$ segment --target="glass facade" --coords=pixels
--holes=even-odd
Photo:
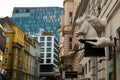
[[[57,31],[60,26],[61,18],[61,16],[63,12],[63,8],[59,7],[15,7],[12,14],[12,18],[13,20],[16,24],[17,25],[22,29],[29,34],[34,35],[38,34],[40,31],[40,29],[44,29],[44,31],[48,32],[52,32],[57,39],[59,40],[59,36]]]

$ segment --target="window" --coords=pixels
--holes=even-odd
[[[69,17],[72,17],[73,13],[71,12],[69,12]]]
[[[40,46],[42,46],[40,47],[45,46],[43,41],[42,43],[41,41]]]
[[[72,38],[70,36],[69,41],[69,49],[72,49]]]
[[[91,68],[91,60],[89,60],[89,72]]]
[[[5,48],[5,53],[9,53],[9,48]]]
[[[46,62],[47,63],[51,63],[51,59],[47,59]]]
[[[44,59],[41,59],[40,63],[44,63]]]
[[[38,40],[38,37],[34,37],[35,40]]]
[[[51,57],[51,53],[47,53],[47,58]]]
[[[109,53],[108,57],[109,55],[109,60],[113,59],[112,58],[112,53],[113,49],[112,46],[109,46]]]
[[[29,9],[26,9],[26,13],[30,12],[29,11]]]
[[[4,64],[7,65],[8,63],[8,59],[6,57],[4,60]]]
[[[40,53],[40,58],[44,58],[44,53]]]
[[[40,41],[44,41],[45,39],[45,37],[40,37]]]
[[[16,10],[15,13],[19,13],[19,10]]]
[[[47,37],[47,41],[51,41],[53,39],[51,37]]]
[[[84,70],[85,68],[84,72],[85,70],[85,74],[87,74],[87,64],[86,62]]]
[[[42,48],[41,47],[40,52],[44,52],[44,48]]]
[[[47,42],[47,46],[52,46],[51,42]]]
[[[51,48],[47,48],[47,52],[51,52]]]
[[[114,80],[113,73],[111,71],[109,74],[109,80]]]
[[[7,44],[8,42],[9,44],[10,40],[7,36],[6,41]]]
[[[69,12],[69,24],[72,24],[72,17],[73,13],[71,12]]]
[[[54,58],[57,59],[59,58],[54,54]]]
[[[54,62],[57,66],[58,64],[58,63],[55,59]]]

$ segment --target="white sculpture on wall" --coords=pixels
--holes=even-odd
[[[114,45],[114,41],[111,41],[110,38],[104,37],[98,37],[98,33],[97,30],[101,28],[105,28],[105,27],[107,23],[107,22],[106,18],[102,18],[100,19],[95,16],[82,16],[84,17],[80,17],[76,20],[76,24],[80,26],[80,28],[76,33],[78,37],[81,36],[83,36],[83,39],[92,39],[97,40],[97,42],[87,41],[87,43],[89,43],[93,45],[93,47],[101,48],[107,46],[113,46]]]

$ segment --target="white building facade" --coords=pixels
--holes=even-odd
[[[41,60],[40,67],[40,71],[39,69],[40,73],[41,79],[44,78],[42,79],[47,79],[47,77],[45,77],[49,75],[54,76],[54,72],[59,72],[58,65],[58,42],[56,38],[54,37],[56,36],[47,35],[49,36],[37,35],[33,37],[40,43],[40,56]]]

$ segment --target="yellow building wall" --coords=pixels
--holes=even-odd
[[[12,48],[13,34],[14,33],[6,33],[6,48],[3,56],[2,67],[3,69],[7,69],[10,68],[11,64],[11,60]],[[8,63],[6,65],[5,63],[5,59],[8,59]]]
[[[14,40],[14,42],[18,42],[19,43],[22,45],[24,45],[24,34],[23,30],[22,30],[17,26],[13,26],[13,30],[15,31]]]

